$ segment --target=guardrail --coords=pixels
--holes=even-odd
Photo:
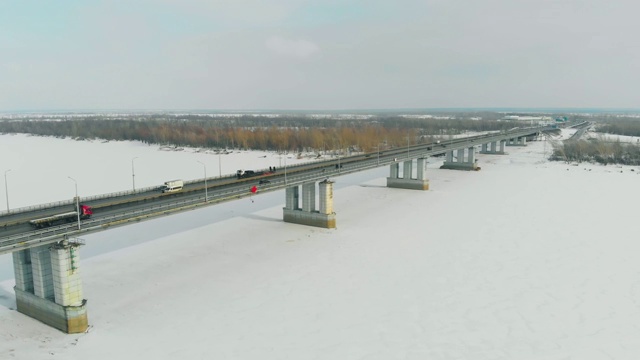
[[[10,211],[4,210],[0,210],[0,216],[17,214],[39,210],[49,209],[61,206],[71,205],[72,207],[75,203],[75,199],[71,199],[47,203],[11,209]],[[131,190],[122,191],[102,194],[85,196],[81,196],[80,198],[82,202],[88,202],[92,201],[131,195],[138,193],[153,191],[161,187],[162,183],[160,185],[136,189],[135,191]],[[220,176],[206,177],[207,181],[231,180],[236,179],[236,175],[234,174]],[[311,164],[317,163],[317,161],[309,161],[307,162],[299,162],[294,165],[289,166],[290,169],[298,166],[305,166]],[[184,181],[184,184],[192,184],[204,182],[204,178]],[[263,169],[262,170],[267,171],[267,169]]]
[[[0,242],[0,254],[11,252],[19,248],[26,248],[40,244],[50,243],[60,239],[61,236],[74,236],[103,230],[107,227],[122,225],[128,222],[137,221],[142,217],[155,217],[183,211],[198,206],[221,202],[233,198],[238,198],[240,190],[219,192],[213,196],[210,196],[207,203],[204,202],[204,196],[187,199],[183,199],[166,204],[152,205],[143,209],[126,211],[127,210],[115,215],[105,216],[98,219],[94,219],[84,220],[81,224],[81,229],[75,229],[78,223],[74,222],[66,224],[28,232],[3,238]]]
[[[105,216],[98,219],[90,219],[82,221],[80,230],[74,229],[78,226],[76,222],[36,230],[21,234],[6,237],[0,240],[0,254],[14,251],[18,249],[25,248],[57,241],[62,236],[74,236],[103,230],[107,227],[115,226],[138,220],[142,217],[150,218],[180,212],[194,207],[208,205],[251,196],[243,187],[238,187],[226,190],[221,190],[208,195],[208,200],[205,204],[204,195],[186,199],[177,200],[167,204],[152,205],[143,209],[127,211],[127,210],[115,215]],[[296,176],[296,183],[306,182],[318,176],[305,174]],[[268,190],[273,191],[293,185],[292,181],[286,184],[284,183],[272,186]]]

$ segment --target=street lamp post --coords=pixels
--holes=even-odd
[[[79,199],[77,189],[77,181],[73,178],[69,176],[67,177],[73,181],[74,181],[75,187],[76,208],[77,216],[77,220],[78,230],[80,230],[81,229],[80,216]]]
[[[132,171],[132,175],[133,191],[135,194],[135,175],[134,164],[134,160],[138,158],[139,157],[133,157],[131,161]]]
[[[208,202],[208,194],[207,179],[206,166],[203,162],[199,161],[196,161],[199,163],[203,165],[204,169],[204,174],[205,192],[205,203]]]
[[[338,160],[338,173],[341,173],[341,166],[340,159],[342,144],[340,140],[338,140],[338,154],[337,152]]]
[[[219,170],[219,175],[220,179],[222,177],[221,170],[221,156],[220,152],[218,152],[219,160],[218,158],[219,162],[218,160]]]
[[[287,165],[286,161],[287,157],[287,155],[285,152],[284,163],[284,178],[285,186],[287,183]]]
[[[381,142],[377,143],[377,164],[380,165],[380,158],[381,152],[380,145],[385,145],[386,147],[387,143],[386,140],[383,142]],[[389,149],[385,147],[383,150],[387,150]]]
[[[5,184],[6,201],[7,209],[7,213],[9,213],[10,212],[9,203],[8,189],[7,178],[7,173],[11,171],[11,169],[9,169],[4,172]]]

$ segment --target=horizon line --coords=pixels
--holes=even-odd
[[[442,112],[524,112],[577,112],[581,113],[596,112],[613,112],[617,113],[624,112],[640,112],[640,108],[575,107],[436,107],[432,108],[373,108],[351,109],[208,109],[188,108],[162,109],[144,108],[128,109],[124,108],[120,109],[34,109],[8,110],[0,110],[0,114],[28,114],[103,113],[133,112],[138,113],[142,112],[151,113],[174,113],[178,112],[195,113],[297,113],[366,113],[421,112],[435,111]]]

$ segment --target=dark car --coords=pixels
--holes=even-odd
[[[271,183],[270,180],[266,179],[261,179],[259,182],[259,184],[269,184]]]

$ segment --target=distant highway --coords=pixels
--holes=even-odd
[[[186,182],[182,191],[174,193],[163,193],[156,187],[111,194],[81,198],[79,203],[91,206],[94,212],[91,218],[81,222],[79,230],[76,221],[42,229],[35,229],[29,224],[30,220],[75,210],[75,200],[57,203],[40,205],[23,209],[17,209],[0,216],[0,254],[28,248],[47,243],[59,241],[65,237],[73,237],[131,223],[167,215],[204,206],[214,205],[223,202],[239,199],[302,184],[375,168],[410,159],[442,155],[447,151],[470,147],[511,138],[532,135],[550,128],[542,127],[518,128],[505,132],[494,133],[449,140],[439,143],[423,144],[368,153],[280,168],[270,174],[242,179],[238,179],[235,175],[206,179],[206,200],[205,196],[205,179]],[[258,188],[257,194],[250,192],[253,185]],[[269,180],[268,184],[259,184],[260,180]]]
[[[579,140],[589,128],[592,124],[593,123],[589,122],[586,121],[581,123],[571,126],[571,128],[575,128],[578,130],[568,139],[573,140]]]

